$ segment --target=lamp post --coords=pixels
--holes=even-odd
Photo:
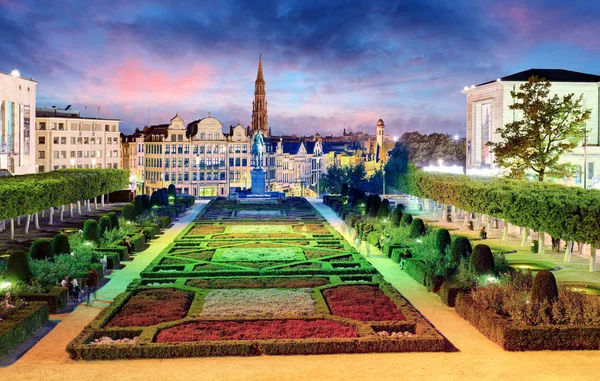
[[[197,182],[197,186],[196,191],[198,197],[200,195],[199,188],[199,169],[200,157],[198,156],[196,156],[195,161],[196,166]]]

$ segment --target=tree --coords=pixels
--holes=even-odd
[[[583,108],[583,94],[576,99],[573,93],[560,97],[556,95],[549,97],[551,83],[545,79],[532,76],[527,82],[521,85],[518,92],[511,90],[511,95],[515,101],[509,108],[522,113],[522,118],[507,124],[496,132],[500,134],[502,140],[498,142],[488,142],[497,165],[506,168],[511,178],[523,178],[527,171],[531,171],[535,173],[539,181],[544,181],[547,175],[554,178],[570,177],[574,175],[577,170],[575,166],[568,162],[558,163],[561,155],[577,147],[584,137],[586,121],[591,118],[591,111]]]
[[[432,164],[437,164],[440,159],[446,164],[451,164],[464,166],[466,159],[466,153],[464,140],[455,141],[452,137],[441,133],[433,133],[429,135],[423,135],[416,131],[404,133],[395,146],[400,146],[408,153],[408,160],[415,164],[419,168]],[[394,156],[396,148],[392,152],[392,158]]]
[[[341,194],[343,184],[346,183],[358,188],[362,188],[366,181],[365,179],[366,173],[363,163],[353,166],[332,166],[328,168],[327,174],[321,177],[320,182],[320,186],[324,192],[335,194]]]

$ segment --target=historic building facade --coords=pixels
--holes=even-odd
[[[46,172],[54,170],[70,168],[119,168],[121,163],[120,159],[121,153],[119,126],[121,120],[115,119],[106,119],[82,117],[79,111],[71,110],[69,105],[66,109],[52,108],[40,108],[36,110],[35,136],[36,162],[39,172]]]
[[[13,70],[10,74],[0,72],[0,172],[7,174],[18,174],[35,173],[36,155],[36,133],[35,129],[36,117],[35,113],[36,105],[36,92],[37,82],[32,79],[23,78],[17,70]]]
[[[261,57],[258,66],[252,110],[252,125],[245,128],[240,124],[229,127],[229,131],[224,132],[220,120],[210,116],[186,123],[178,114],[166,124],[148,126],[128,136],[122,136],[122,166],[135,174],[138,192],[149,193],[173,183],[180,192],[202,197],[226,196],[231,193],[251,186],[250,172],[255,165],[251,153],[251,144],[255,133],[259,132],[264,135],[266,153],[261,164],[266,172],[266,191],[279,191],[291,195],[313,195],[320,178],[331,165],[343,165],[363,163],[372,170],[389,147],[382,119],[376,125],[376,135],[345,133],[342,138],[322,137],[318,134],[308,137],[286,136],[272,136],[268,123],[266,90]],[[343,160],[350,155],[357,160]]]
[[[499,142],[501,138],[497,130],[502,128],[507,124],[520,118],[517,112],[508,108],[515,102],[511,95],[511,91],[519,91],[519,86],[535,75],[541,78],[545,78],[552,83],[549,96],[557,95],[563,96],[573,92],[576,96],[583,95],[584,107],[591,110],[591,117],[586,126],[588,132],[586,144],[582,144],[571,152],[562,156],[561,160],[570,162],[579,166],[585,174],[586,178],[579,176],[571,180],[576,185],[590,187],[599,183],[598,179],[600,172],[600,131],[599,124],[600,76],[558,69],[531,69],[477,85],[464,88],[463,92],[466,96],[466,107],[467,169],[488,170],[492,173],[497,170],[492,152],[486,146],[487,142]]]

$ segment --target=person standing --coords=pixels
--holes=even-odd
[[[96,286],[98,282],[98,276],[93,267],[90,267],[84,278],[86,289],[87,300],[86,302],[87,306],[91,306],[92,304],[91,299],[92,295],[95,291]]]

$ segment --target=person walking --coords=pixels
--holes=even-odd
[[[95,289],[98,282],[98,276],[93,267],[90,267],[84,278],[84,282],[86,287],[86,293],[87,297],[86,302],[87,306],[92,306],[91,298],[93,293],[95,292]]]

